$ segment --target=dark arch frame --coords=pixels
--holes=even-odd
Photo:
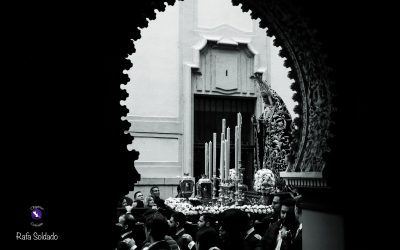
[[[132,136],[124,133],[132,125],[126,121],[121,121],[121,117],[127,115],[128,110],[120,105],[120,100],[127,98],[127,93],[120,90],[120,84],[129,82],[123,71],[132,65],[125,57],[136,50],[130,39],[140,39],[140,28],[146,27],[149,19],[155,19],[154,9],[164,11],[165,3],[172,4],[177,0],[148,0],[120,4],[100,3],[88,6],[65,6],[17,5],[6,10],[14,16],[5,27],[6,80],[4,85],[7,103],[4,107],[5,143],[6,177],[9,170],[17,181],[11,182],[12,198],[6,205],[10,212],[6,219],[16,220],[12,231],[31,231],[32,227],[27,222],[26,209],[35,204],[43,206],[51,215],[49,230],[57,231],[66,237],[57,243],[63,247],[76,248],[76,244],[102,248],[110,242],[111,229],[115,221],[115,210],[118,198],[129,192],[141,178],[134,165],[139,153],[127,150],[126,145],[132,143]],[[322,119],[318,114],[327,114],[320,111],[316,113],[322,123],[317,123],[308,115],[309,124],[315,124],[316,133],[309,129],[305,137],[310,143],[304,147],[303,160],[319,139],[317,133],[321,134],[327,149],[322,151],[322,160],[326,164],[323,173],[337,198],[319,192],[312,198],[317,205],[332,204],[340,209],[345,221],[347,241],[353,246],[370,245],[365,236],[357,238],[360,227],[371,214],[371,209],[361,209],[356,212],[348,207],[359,207],[361,200],[371,200],[371,189],[365,190],[376,177],[377,169],[387,163],[379,150],[386,151],[389,147],[382,145],[381,137],[370,133],[376,130],[376,121],[365,120],[371,112],[382,114],[382,106],[371,104],[370,96],[376,96],[376,83],[381,81],[381,76],[371,78],[371,59],[375,59],[370,51],[372,44],[384,46],[382,38],[374,33],[380,25],[377,18],[371,18],[370,14],[379,10],[380,4],[373,4],[370,13],[367,5],[340,1],[294,0],[245,0],[232,2],[243,4],[243,9],[251,9],[255,17],[273,13],[277,16],[264,16],[261,21],[276,38],[275,43],[279,45],[285,42],[285,37],[298,42],[290,45],[303,50],[293,49],[301,74],[307,76],[305,82],[317,82],[319,86],[325,86],[323,90],[313,89],[304,96],[297,94],[295,98],[303,103],[319,104],[318,99],[328,100],[329,116]],[[290,63],[289,51],[284,45],[281,54],[287,58],[286,63]],[[94,226],[92,231],[79,225],[81,221]],[[92,200],[99,206],[87,208],[83,205]],[[393,138],[385,125],[386,138]],[[42,171],[38,177],[34,166],[40,167]],[[102,241],[87,241],[88,238],[100,238]],[[318,104],[304,110],[321,108]],[[316,59],[311,61],[305,60],[308,56]],[[302,112],[305,108],[298,106],[298,112]],[[390,189],[386,182],[381,187]],[[33,133],[27,133],[27,124]],[[308,40],[301,40],[305,33]],[[313,46],[317,46],[317,55]]]

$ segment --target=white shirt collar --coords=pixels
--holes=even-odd
[[[156,241],[152,243],[146,248],[148,249],[159,242],[160,241]]]
[[[129,232],[125,232],[125,233],[121,235],[121,239],[122,238],[126,236],[131,233],[133,232],[131,231],[127,231]]]
[[[254,227],[253,227],[249,229],[246,233],[245,239],[254,231],[255,231]]]
[[[184,228],[182,228],[176,232],[175,235],[177,235],[181,233],[183,230],[184,232]]]

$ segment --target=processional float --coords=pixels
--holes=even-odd
[[[197,198],[201,199],[203,203],[208,204],[233,205],[243,205],[245,199],[244,192],[245,186],[243,182],[243,175],[244,169],[242,165],[241,153],[242,117],[240,111],[237,115],[237,124],[235,125],[234,150],[234,168],[230,169],[231,160],[230,157],[231,141],[230,134],[230,127],[226,127],[226,119],[222,119],[222,130],[220,134],[220,155],[218,177],[217,174],[217,161],[216,157],[217,143],[217,133],[213,133],[213,141],[205,142],[204,163],[204,173],[197,183],[196,188]],[[290,143],[292,138],[293,124],[291,117],[283,101],[275,91],[261,78],[261,74],[255,74],[252,78],[258,85],[264,104],[264,110],[262,114],[258,119],[253,115],[251,122],[253,123],[255,144],[254,155],[254,168],[255,176],[261,169],[268,169],[272,171],[277,178],[279,178],[279,172],[287,170],[287,158],[290,153]],[[259,186],[255,187],[255,191],[265,194],[266,190],[270,190],[270,185],[266,182]]]

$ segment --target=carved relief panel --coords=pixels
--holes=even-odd
[[[201,51],[200,60],[200,70],[193,76],[194,86],[194,93],[199,94],[225,95],[240,96],[255,96],[255,88],[254,83],[250,80],[250,76],[254,73],[254,55],[249,51],[245,45],[233,46],[212,44],[207,46]]]
[[[216,77],[215,80],[216,90],[228,91],[237,90],[238,88],[238,64],[240,63],[238,60],[239,56],[237,51],[232,52],[232,51],[217,50],[213,52],[215,59],[215,73]]]

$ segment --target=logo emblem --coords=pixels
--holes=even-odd
[[[31,215],[32,219],[36,220],[40,220],[42,217],[42,211],[38,208],[36,208],[31,211]]]
[[[30,222],[30,225],[35,227],[39,227],[43,225],[43,221],[44,212],[44,208],[40,206],[31,206],[30,209],[30,214],[32,220],[34,220]]]

